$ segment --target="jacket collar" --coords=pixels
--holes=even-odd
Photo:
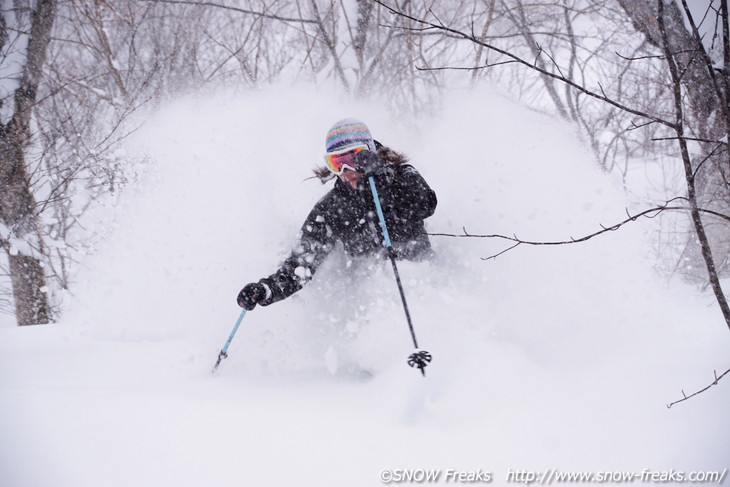
[[[339,194],[345,196],[345,195],[350,197],[355,196],[361,196],[365,193],[368,188],[367,180],[364,177],[359,179],[357,189],[353,189],[350,185],[337,178],[335,180],[334,190]]]

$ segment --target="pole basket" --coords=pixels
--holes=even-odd
[[[431,354],[426,351],[418,351],[408,356],[408,365],[411,367],[415,367],[419,369],[425,378],[425,367],[431,362],[432,358]]]

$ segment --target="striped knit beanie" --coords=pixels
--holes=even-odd
[[[370,150],[375,150],[375,146],[373,138],[368,128],[365,123],[357,119],[350,118],[341,120],[334,124],[330,129],[327,135],[326,142],[326,152],[333,152],[350,146],[367,144]]]

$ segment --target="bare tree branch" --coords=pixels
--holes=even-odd
[[[499,234],[471,234],[463,227],[463,234],[439,233],[428,233],[429,236],[436,236],[458,238],[491,238],[504,240],[514,242],[514,245],[494,255],[482,258],[482,260],[488,260],[493,259],[523,244],[533,246],[550,246],[569,245],[584,242],[603,234],[614,231],[631,222],[634,222],[643,217],[653,219],[661,213],[665,211],[689,211],[693,208],[685,206],[669,206],[674,201],[688,199],[684,197],[678,197],[670,200],[665,204],[644,210],[634,215],[629,214],[627,209],[628,218],[622,221],[607,227],[601,224],[601,230],[578,238],[569,237],[569,240],[551,241],[543,241],[525,240],[518,237],[516,235],[510,236]],[[730,216],[711,210],[699,208],[697,211],[718,217],[730,223]]]
[[[447,70],[460,71],[458,70],[467,71],[476,71],[487,68],[508,64],[517,63],[513,60],[509,60],[511,61],[506,61],[487,64],[481,66],[465,67],[452,66],[430,67],[424,67],[416,66],[416,69],[420,71],[438,71]]]
[[[674,405],[685,401],[702,393],[706,391],[719,383],[717,382],[730,372],[730,369],[728,369],[719,376],[718,376],[716,371],[713,371],[714,377],[714,381],[704,388],[693,393],[687,396],[682,389],[683,398],[673,402],[667,404],[667,409],[669,409]]]
[[[662,56],[656,55],[652,55],[633,57],[628,57],[623,55],[616,51],[616,55],[620,57],[622,59],[629,61],[635,61],[649,59],[658,59],[662,60],[665,58]]]
[[[618,108],[624,111],[661,124],[671,128],[675,128],[676,124],[660,117],[625,105],[605,96],[592,91],[573,81],[527,61],[520,57],[504,49],[499,48],[480,39],[475,36],[447,26],[430,22],[407,14],[397,9],[386,4],[381,0],[373,0],[395,15],[403,17],[411,21],[429,28],[452,34],[503,55],[543,75],[560,81],[570,86],[584,94],[602,101]]]
[[[138,1],[151,3],[168,4],[172,4],[219,8],[233,11],[245,14],[260,16],[266,18],[286,22],[307,23],[318,24],[317,20],[299,18],[285,17],[258,11],[251,10],[205,1],[200,2],[181,0],[135,0]]]

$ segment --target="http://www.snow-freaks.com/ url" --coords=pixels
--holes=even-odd
[[[508,483],[531,485],[548,485],[566,483],[596,483],[600,484],[623,483],[696,484],[722,484],[727,477],[728,469],[721,471],[697,471],[687,472],[676,470],[667,470],[657,471],[646,468],[640,472],[620,471],[603,471],[597,472],[575,471],[562,471],[550,468],[543,471],[509,469],[503,479]],[[495,479],[494,471],[480,469],[465,471],[451,469],[401,469],[396,468],[380,470],[380,481],[385,484],[425,483],[466,484],[492,483]]]

